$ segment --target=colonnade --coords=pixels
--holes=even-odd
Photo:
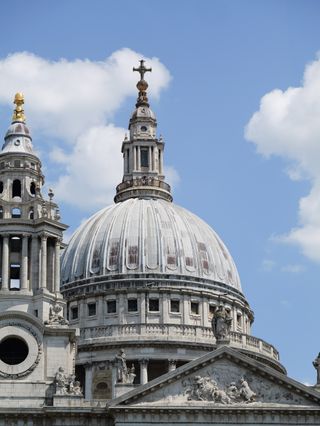
[[[24,233],[20,234],[1,234],[2,240],[2,247],[1,290],[6,291],[10,290],[10,238],[15,237],[21,238],[20,276],[20,290],[47,289],[53,292],[58,293],[60,289],[60,253],[61,239],[49,235],[45,233],[39,234],[31,234]],[[54,250],[50,250],[50,256],[48,260],[48,240],[54,241]],[[48,263],[54,266],[51,277],[48,276]],[[28,244],[31,238],[31,245]],[[48,288],[48,283],[51,288]]]
[[[163,154],[162,150],[154,146],[142,146],[133,146],[132,151],[132,162],[130,166],[129,158],[130,154],[128,148],[124,152],[124,170],[126,174],[133,172],[141,171],[141,148],[148,149],[148,164],[149,164],[148,168],[150,172],[157,172],[161,174],[163,173]],[[156,155],[158,152],[159,161],[157,166]],[[132,170],[129,169],[132,167]]]

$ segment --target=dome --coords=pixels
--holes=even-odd
[[[224,244],[216,233],[202,220],[187,210],[170,202],[159,199],[150,199],[132,198],[103,209],[94,215],[75,232],[62,257],[62,282],[66,283],[95,276],[104,276],[152,273],[159,274],[187,276],[222,283],[241,292],[241,286],[239,276],[232,258]]]
[[[5,136],[5,142],[2,147],[2,150],[0,155],[6,153],[10,152],[17,153],[22,153],[35,155],[33,150],[32,143],[32,139],[28,128],[25,123],[17,121],[19,122],[13,122],[9,127],[7,132]]]

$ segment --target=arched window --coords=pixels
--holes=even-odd
[[[20,218],[21,216],[21,209],[16,207],[12,209],[12,218]]]
[[[35,182],[31,182],[30,187],[30,193],[33,195],[35,195],[36,191],[36,187]]]
[[[34,219],[34,210],[32,206],[29,211],[29,219]]]
[[[3,208],[4,207],[0,206],[0,219],[4,218],[3,217]]]
[[[21,181],[17,179],[13,181],[12,190],[12,198],[17,197],[21,197]]]

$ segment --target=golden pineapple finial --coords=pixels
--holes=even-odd
[[[24,105],[24,97],[23,93],[19,92],[15,94],[14,103],[16,106],[16,107],[13,114],[12,121],[13,122],[19,121],[20,122],[25,122],[26,120],[26,118],[24,114],[23,103]]]

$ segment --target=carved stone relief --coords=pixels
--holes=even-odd
[[[277,380],[271,380],[266,376],[262,376],[244,367],[227,360],[220,359],[208,366],[201,368],[197,371],[175,382],[165,384],[160,388],[143,397],[140,403],[164,404],[174,405],[178,404],[195,405],[201,404],[232,405],[262,405],[266,404],[297,405],[318,405],[294,391],[294,386],[290,389],[283,384],[277,383]]]

